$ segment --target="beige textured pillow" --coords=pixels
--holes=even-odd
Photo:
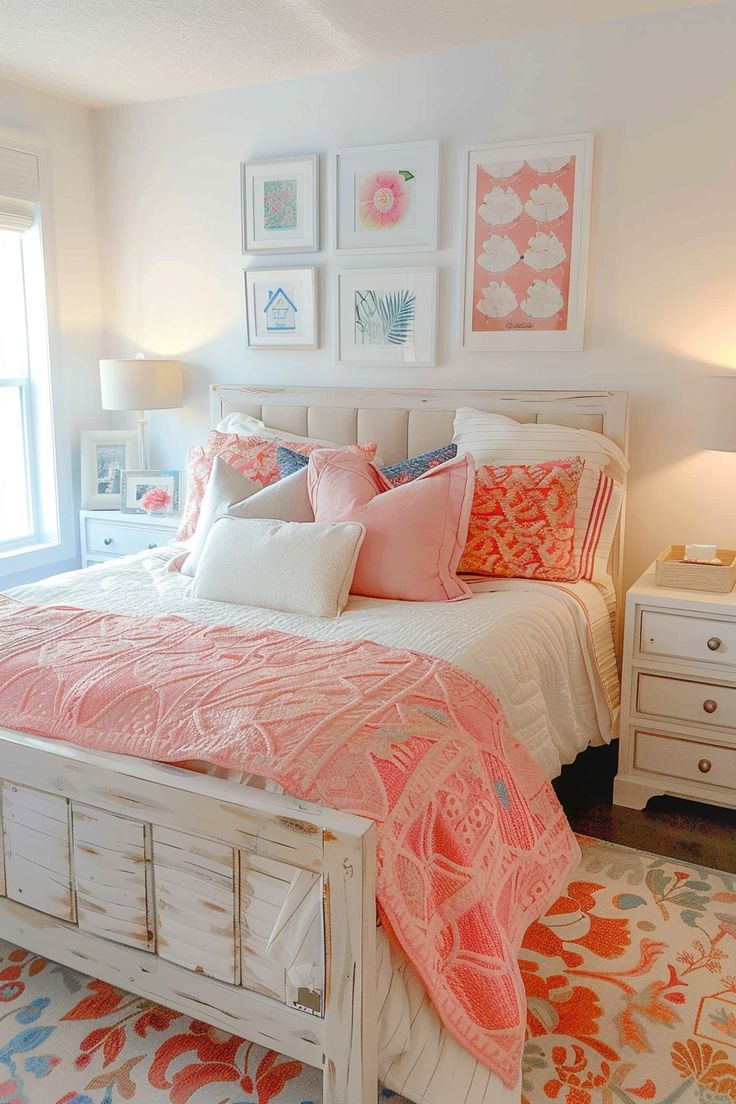
[[[359,551],[365,535],[364,525],[355,522],[333,523],[303,523],[225,515],[220,517],[210,529],[191,590],[192,597],[248,606],[254,606],[317,617],[333,618],[339,616],[347,602]]]

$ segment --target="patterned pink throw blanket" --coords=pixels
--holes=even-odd
[[[377,897],[381,917],[423,981],[445,1025],[471,1053],[511,1085],[517,1080],[524,1036],[525,1000],[516,954],[527,926],[545,912],[579,858],[578,846],[551,787],[525,749],[511,737],[496,699],[485,687],[443,660],[362,640],[329,644],[270,630],[246,632],[225,627],[200,626],[179,617],[131,617],[63,607],[26,606],[0,596],[0,726],[91,748],[171,763],[194,759],[270,777],[295,796],[370,818],[378,825]]]

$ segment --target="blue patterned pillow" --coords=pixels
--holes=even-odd
[[[385,477],[392,486],[397,486],[410,482],[431,469],[449,460],[454,459],[457,454],[457,446],[452,443],[431,451],[380,469]],[[279,445],[277,449],[277,462],[282,479],[308,465],[309,457]]]

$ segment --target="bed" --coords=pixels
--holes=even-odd
[[[377,1065],[387,1086],[432,1104],[464,1087],[469,1104],[518,1100],[519,1086],[507,1088],[444,1030],[416,975],[375,926],[375,828],[369,821],[291,798],[260,779],[198,765],[195,771],[93,751],[4,729],[0,733],[4,862],[0,869],[0,936],[323,1069],[325,1103],[374,1101]],[[497,580],[474,583],[472,601],[405,609],[406,604],[356,597],[340,619],[327,622],[215,603],[184,616],[239,628],[262,627],[323,640],[364,639],[440,657],[494,690],[514,731],[550,779],[585,746],[612,738],[618,705],[614,647],[621,540],[620,529],[611,554],[611,588],[588,582],[554,585]],[[275,429],[348,443],[374,439],[386,464],[449,440],[454,409],[461,405],[502,412],[522,421],[540,420],[596,430],[626,449],[626,395],[614,392],[368,392],[219,387],[212,390],[212,421],[237,411],[260,417]],[[162,549],[15,590],[21,601],[119,613],[181,614],[185,581],[167,568],[176,549]],[[284,918],[298,915],[296,943],[311,950],[295,957],[285,936]]]

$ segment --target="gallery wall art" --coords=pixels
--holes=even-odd
[[[585,298],[592,173],[593,139],[591,135],[475,147],[467,153],[466,248],[463,345],[468,350],[571,350],[583,348]]]
[[[243,252],[306,252],[319,250],[319,160],[317,154],[302,157],[243,163],[241,169]]]
[[[244,272],[248,345],[252,348],[291,348],[310,349],[318,347],[316,277],[315,267],[295,268],[284,267],[271,269],[248,269]]]
[[[411,268],[413,269],[352,270],[339,273],[337,289],[338,343],[338,362],[343,365],[359,366],[408,365],[431,368],[435,363],[437,276],[436,268]]]
[[[407,143],[346,149],[337,154],[335,164],[336,216],[336,248],[338,252],[412,252],[436,250],[438,242],[438,177],[439,143],[434,141]]]

